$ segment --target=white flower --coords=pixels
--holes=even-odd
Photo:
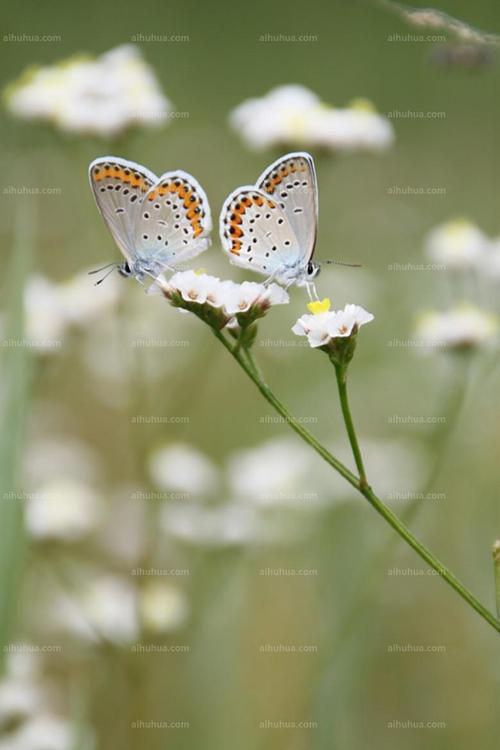
[[[106,284],[100,287],[100,294],[93,294],[87,273],[82,272],[65,281],[58,283],[38,274],[31,276],[27,283],[24,292],[25,336],[32,348],[42,353],[60,352],[64,341],[71,327],[89,324],[110,311],[116,303],[122,288],[118,279],[109,278]]]
[[[100,285],[98,294],[92,294],[93,289],[89,285],[88,271],[83,271],[57,285],[57,294],[59,298],[59,303],[67,323],[81,326],[92,322],[114,308],[121,294],[123,287],[118,276],[110,275],[105,284]]]
[[[12,744],[8,746],[14,750],[73,750],[75,737],[73,725],[68,721],[59,717],[48,714],[42,714],[31,719],[15,732],[12,739]]]
[[[363,308],[352,304],[347,304],[343,310],[335,311],[329,311],[329,299],[321,302],[314,302],[309,304],[309,308],[313,310],[313,314],[305,314],[298,319],[292,330],[296,335],[307,336],[310,346],[314,348],[327,345],[332,339],[349,337],[361,326],[373,320],[374,316]]]
[[[40,690],[30,681],[24,680],[7,678],[0,682],[0,728],[10,723],[17,722],[25,719],[39,710],[42,704],[42,698]]]
[[[291,505],[309,508],[319,501],[319,489],[315,474],[316,457],[294,438],[272,438],[253,448],[237,452],[230,459],[228,465],[228,474],[229,486],[236,497],[260,506]]]
[[[167,282],[163,284],[162,288],[168,288],[179,293],[184,301],[189,302],[195,302],[199,304],[204,304],[210,296],[217,288],[221,282],[219,278],[203,273],[198,273],[192,270],[188,270],[175,273]]]
[[[498,319],[490,313],[468,304],[463,304],[444,312],[430,312],[422,315],[417,323],[416,336],[427,352],[437,348],[450,349],[459,349],[492,345],[498,340]]]
[[[34,275],[27,282],[24,293],[25,331],[25,337],[30,341],[30,346],[44,353],[60,351],[67,329],[67,319],[62,301],[60,297],[57,284],[40,275]]]
[[[482,255],[480,259],[481,263],[479,271],[490,280],[497,281],[500,277],[500,238],[494,238],[491,242],[488,251]]]
[[[283,304],[287,304],[289,301],[288,293],[280,286],[274,283],[267,286],[259,283],[246,281],[240,284],[232,284],[227,290],[224,300],[224,309],[229,316],[233,316],[239,313],[248,312],[253,306],[260,306],[263,310],[272,305]]]
[[[155,285],[169,300],[174,293],[180,294],[184,302],[202,305],[206,304],[221,311],[226,316],[226,320],[222,317],[222,326],[232,324],[232,319],[238,313],[257,312],[261,315],[272,305],[289,303],[289,296],[283,288],[276,284],[267,285],[247,281],[240,284],[229,280],[221,280],[216,277],[190,270],[175,273],[168,281],[160,278],[155,281]]]
[[[141,590],[139,598],[139,608],[142,626],[149,632],[160,633],[175,631],[185,623],[189,612],[189,608],[184,594],[180,589],[162,581],[148,581]]]
[[[53,539],[67,541],[72,541],[82,538],[95,529],[99,520],[99,505],[97,496],[89,486],[75,479],[60,477],[41,486],[36,493],[30,493],[27,503],[25,514],[25,521],[28,532],[32,537],[40,540]]]
[[[138,639],[139,627],[136,589],[127,581],[115,575],[105,574],[89,577],[80,583],[80,588],[75,589],[73,596],[61,596],[53,602],[49,615],[51,622],[56,629],[65,631],[88,642],[97,642],[103,639],[120,645],[130,643]]]
[[[103,137],[113,137],[132,125],[159,126],[167,120],[172,110],[172,105],[162,92],[151,68],[143,59],[139,49],[131,45],[123,45],[95,59],[88,57],[73,58],[49,67],[29,69],[19,80],[9,85],[6,91],[7,104],[10,111],[21,118],[42,120],[50,122],[60,129],[72,133],[88,133]]]
[[[490,240],[476,225],[464,219],[457,219],[438,226],[429,233],[426,242],[426,252],[429,258],[435,263],[444,265],[447,269],[466,270],[477,267],[484,259],[490,245]]]
[[[162,510],[161,519],[163,527],[166,533],[175,538],[197,545],[210,547],[215,546],[227,546],[242,545],[264,540],[268,531],[257,514],[255,508],[237,504],[227,504],[211,507],[190,503],[172,503],[165,506]]]
[[[150,456],[149,467],[150,475],[155,484],[162,489],[184,492],[190,495],[208,495],[216,488],[218,478],[217,469],[207,457],[192,446],[181,443],[177,443],[159,448]]]
[[[71,436],[51,437],[45,435],[39,437],[29,444],[25,453],[24,472],[28,484],[33,488],[50,482],[61,476],[61,467],[64,467],[64,475],[82,483],[89,483],[98,478],[100,473],[98,456],[88,444]],[[49,417],[49,413],[42,413],[36,415],[42,423]]]
[[[370,102],[363,100],[355,100],[346,109],[335,108],[323,104],[315,94],[306,88],[298,85],[287,85],[273,89],[266,96],[245,101],[230,114],[230,122],[233,128],[240,133],[250,147],[261,149],[285,145],[304,147],[316,146],[337,151],[372,150],[382,150],[391,145],[394,139],[393,128],[388,120],[376,112]]]

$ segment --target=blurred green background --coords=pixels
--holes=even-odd
[[[223,471],[231,454],[289,434],[199,320],[178,314],[159,298],[148,298],[137,284],[116,279],[122,291],[116,310],[65,340],[62,351],[45,356],[3,347],[0,380],[4,410],[2,437],[2,627],[4,643],[59,644],[57,653],[38,653],[59,713],[77,728],[73,747],[120,748],[327,750],[332,748],[487,749],[499,746],[499,663],[495,633],[435,575],[390,575],[392,568],[422,570],[420,560],[399,542],[381,556],[393,533],[335,478],[324,480],[321,460],[313,455],[305,487],[321,497],[314,509],[304,500],[265,509],[273,528],[292,529],[281,541],[204,545],[163,533],[157,520],[171,499],[131,500],[131,492],[156,492],[147,463],[153,450],[179,442],[191,444]],[[491,235],[499,234],[500,56],[479,70],[447,69],[431,64],[427,43],[387,43],[387,34],[413,31],[373,3],[345,1],[218,3],[40,3],[29,1],[3,7],[4,32],[62,35],[60,43],[2,43],[1,84],[5,85],[33,63],[47,64],[78,52],[101,53],[140,34],[188,34],[189,42],[139,44],[177,110],[190,114],[160,130],[139,130],[114,143],[60,135],[50,129],[3,116],[1,127],[2,174],[1,231],[3,249],[2,308],[19,325],[19,296],[25,276],[36,271],[58,282],[119,255],[95,207],[87,180],[87,162],[109,152],[143,163],[157,173],[179,167],[194,174],[207,191],[215,220],[228,192],[253,180],[278,153],[251,153],[227,124],[228,112],[247,97],[260,96],[279,84],[302,83],[329,103],[342,106],[355,97],[371,98],[379,111],[441,111],[442,119],[393,119],[397,142],[385,155],[357,154],[335,157],[316,153],[320,193],[318,256],[362,263],[363,269],[325,268],[317,284],[337,308],[354,301],[375,313],[375,322],[362,331],[350,381],[351,403],[374,484],[399,513],[421,502],[411,527],[490,608],[494,608],[490,548],[499,535],[498,466],[500,455],[498,379],[494,361],[473,361],[464,407],[430,488],[440,499],[396,499],[424,485],[433,457],[433,424],[394,423],[393,416],[441,416],[458,366],[389,342],[411,338],[415,314],[463,297],[437,272],[389,272],[389,263],[423,263],[423,239],[431,227],[456,215],[469,217]],[[70,601],[83,574],[106,571],[130,583],[133,567],[186,568],[190,574],[172,579],[190,611],[178,628],[143,642],[187,645],[185,652],[137,653],[111,637],[92,641],[52,633],[46,619],[57,586]],[[275,309],[261,323],[255,353],[274,390],[322,441],[337,448],[349,463],[332,374],[325,358],[296,343],[290,329],[307,303],[302,289],[292,289],[290,305]],[[48,447],[83,444],[99,464],[95,482],[108,530],[70,544],[21,539],[30,451],[45,446],[52,459],[51,480],[67,471],[65,453]],[[500,33],[500,6],[485,0],[440,3],[440,8],[481,28]],[[212,273],[241,280],[246,276],[226,263],[215,231],[213,246],[200,263]],[[260,34],[317,34],[312,43],[260,43]],[[60,187],[57,195],[13,195],[4,188],[23,185]],[[438,195],[389,195],[391,186],[446,188]],[[133,722],[187,722],[185,728],[134,728]],[[141,526],[140,552],[115,553],[113,545],[125,547]],[[175,342],[169,346],[133,347],[133,340],[151,337]],[[137,414],[175,417],[168,423],[132,423]],[[262,575],[267,568],[316,571],[310,575]],[[232,501],[223,482],[206,502]],[[476,288],[463,292],[471,301],[481,302]],[[279,654],[262,648],[265,644],[282,644]],[[262,727],[266,720],[298,725]],[[103,294],[88,281],[88,296]],[[310,648],[290,654],[286,644]]]

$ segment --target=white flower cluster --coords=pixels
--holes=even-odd
[[[217,277],[189,270],[175,273],[168,281],[160,278],[156,280],[155,285],[167,298],[171,299],[173,295],[179,295],[185,303],[194,303],[200,306],[206,305],[215,310],[219,311],[226,325],[236,324],[236,316],[247,313],[255,314],[259,317],[266,312],[269,307],[280,304],[286,304],[290,301],[287,292],[280,286],[276,284],[266,285],[254,282],[237,283],[230,280],[221,280]]]
[[[335,151],[355,151],[359,150],[378,151],[387,149],[394,142],[394,130],[387,118],[377,113],[370,101],[358,99],[345,108],[336,108],[322,103],[318,96],[308,89],[299,85],[285,85],[273,89],[265,96],[245,101],[232,111],[230,118],[231,125],[243,138],[249,147],[260,150],[277,146],[289,146],[302,148],[317,147]]]
[[[74,327],[83,326],[94,321],[114,306],[118,300],[121,289],[118,279],[110,277],[107,284],[101,286],[101,295],[88,294],[88,273],[82,272],[63,282],[55,282],[40,274],[33,275],[26,284],[24,299],[25,325],[25,337],[33,350],[43,353],[60,353],[62,343],[69,330]]]
[[[482,269],[488,265],[492,242],[476,225],[465,219],[454,219],[438,226],[431,230],[426,239],[425,247],[427,256],[435,263],[442,265],[447,269],[454,270]]]
[[[310,303],[309,307],[314,314],[305,314],[298,319],[291,331],[300,336],[306,336],[311,347],[315,348],[328,345],[333,339],[349,337],[363,325],[373,320],[374,316],[358,305],[347,304],[343,310],[335,311],[329,311],[329,301],[325,300],[322,302]]]
[[[462,304],[443,312],[434,311],[423,314],[417,322],[416,336],[422,345],[423,351],[431,351],[435,349],[467,349],[473,347],[484,347],[491,346],[498,341],[498,321],[496,316],[473,305],[467,304]]]
[[[490,309],[486,293],[489,288],[494,300],[497,296],[497,283],[500,276],[500,240],[492,239],[476,225],[467,219],[458,218],[443,223],[430,231],[425,241],[425,251],[428,258],[444,270],[454,272],[457,277],[459,272],[463,276],[475,274],[476,278],[469,290],[481,293],[480,306],[476,304],[461,302],[455,304],[445,311],[430,311],[421,315],[417,321],[415,334],[424,353],[436,350],[467,350],[492,346],[498,342],[498,317]],[[463,283],[460,289],[456,279],[455,284],[461,296],[463,293]]]
[[[105,138],[114,137],[132,125],[160,126],[167,120],[172,110],[171,102],[165,97],[151,68],[144,60],[138,48],[131,45],[123,45],[112,50],[95,59],[88,57],[73,58],[48,67],[31,68],[16,81],[9,85],[5,93],[8,108],[12,114],[24,119],[50,122],[62,131],[79,134],[89,134]]]

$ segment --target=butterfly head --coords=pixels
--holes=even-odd
[[[307,264],[306,273],[306,280],[311,281],[316,278],[319,274],[321,270],[320,265],[311,261]]]
[[[118,271],[123,277],[128,278],[133,275],[133,272],[128,262],[126,261],[117,266],[118,270]]]

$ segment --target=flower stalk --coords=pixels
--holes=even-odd
[[[367,487],[368,483],[365,469],[351,413],[349,405],[347,390],[347,365],[335,364],[336,377],[341,408],[346,429],[359,477],[360,487]]]
[[[380,500],[367,483],[365,473],[360,471],[366,479],[358,478],[339,460],[330,453],[303,425],[299,423],[287,408],[276,396],[271,389],[258,373],[224,335],[220,330],[212,329],[215,335],[253,382],[266,400],[284,419],[297,434],[307,443],[352,486],[362,494],[374,509],[415,552],[441,576],[453,590],[492,627],[500,633],[500,620],[481,603],[474,595],[423,543],[418,540],[399,518]],[[349,416],[348,403],[345,399]],[[353,427],[352,434],[356,437]]]

